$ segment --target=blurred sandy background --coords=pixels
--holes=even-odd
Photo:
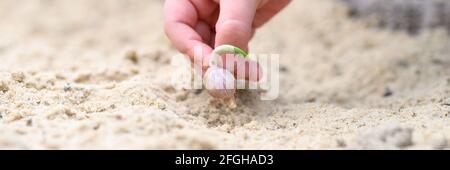
[[[260,101],[257,93],[245,92],[239,94],[237,109],[229,109],[203,91],[187,90],[176,90],[170,83],[171,74],[170,57],[178,53],[166,39],[162,29],[162,0],[35,0],[0,0],[0,148],[5,149],[419,149],[444,149],[450,146],[450,38],[444,29],[434,28],[413,36],[405,32],[377,28],[375,19],[351,19],[349,9],[342,3],[330,0],[294,0],[292,4],[269,24],[259,31],[251,44],[253,53],[281,53],[281,95],[276,101]]]

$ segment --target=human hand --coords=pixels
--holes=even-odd
[[[248,52],[248,44],[256,29],[262,26],[285,7],[291,0],[166,0],[164,10],[164,20],[165,32],[171,41],[179,51],[189,56],[194,63],[201,66],[205,71],[208,67],[208,58],[214,48],[221,45],[228,44],[233,45],[242,49]],[[236,56],[232,59],[235,63],[234,68],[226,68],[236,74],[238,69],[246,69],[244,77],[236,77],[239,79],[244,79],[248,80],[252,77],[256,77],[258,81],[261,77],[259,65],[252,61]],[[195,57],[195,47],[201,48],[202,54],[197,60]],[[252,74],[256,74],[259,76],[248,76]]]

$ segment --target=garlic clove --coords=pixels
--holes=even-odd
[[[217,98],[226,99],[234,98],[236,91],[236,81],[233,75],[227,70],[220,68],[216,66],[211,66],[204,75],[203,82],[210,95]]]

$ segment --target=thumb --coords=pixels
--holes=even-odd
[[[263,1],[259,0],[220,0],[220,13],[219,18],[216,25],[216,40],[215,45],[218,46],[226,44],[234,45],[248,52],[248,44],[252,36],[253,30],[252,25],[255,15],[260,3]]]

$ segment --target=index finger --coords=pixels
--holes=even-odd
[[[252,31],[252,26],[256,11],[259,5],[263,1],[259,0],[220,0],[220,13],[218,21],[216,27],[216,46],[227,44],[231,44],[247,51],[248,51],[248,42],[250,41],[253,30]]]
[[[195,6],[188,0],[166,0],[164,11],[164,28],[166,33],[168,37],[178,50],[185,54],[189,56],[193,62],[201,66],[206,67],[208,66],[206,61],[204,61],[207,56],[212,52],[212,48],[208,45],[204,43],[202,38],[194,29],[197,24],[198,19],[198,15]],[[200,54],[196,54],[196,48],[202,51]],[[202,56],[195,56],[200,55]]]

